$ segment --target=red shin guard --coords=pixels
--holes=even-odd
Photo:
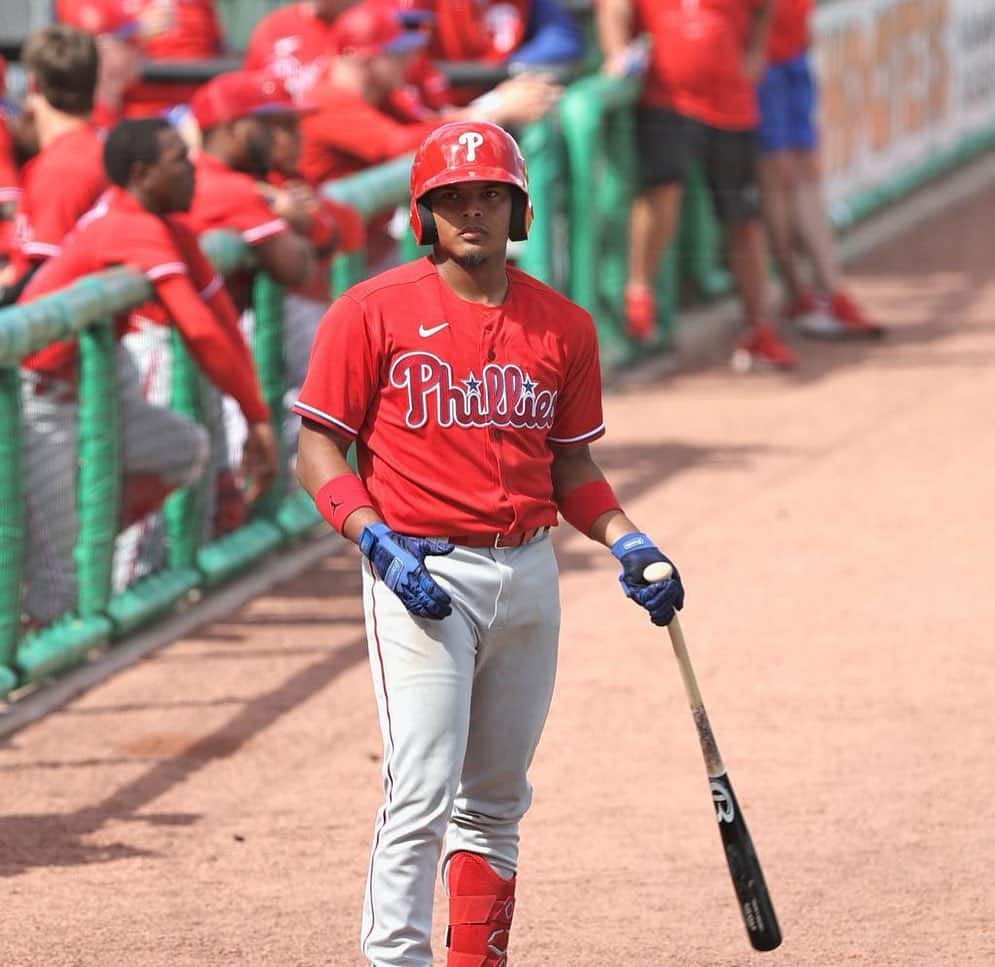
[[[507,967],[507,949],[513,913],[516,878],[504,879],[480,855],[465,851],[454,853],[449,862],[446,876],[449,895],[449,927],[447,933],[447,967]]]

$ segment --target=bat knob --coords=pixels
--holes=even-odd
[[[673,573],[673,568],[669,563],[660,561],[652,563],[645,568],[642,575],[644,580],[648,583],[652,583],[669,579]]]

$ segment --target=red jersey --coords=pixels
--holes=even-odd
[[[103,162],[103,143],[94,129],[84,124],[66,131],[39,151],[21,170],[22,191],[16,213],[12,257],[19,274],[33,261],[41,261],[58,254],[63,240],[74,227],[79,218],[95,204],[107,185]]]
[[[756,126],[758,118],[754,87],[744,72],[743,60],[752,18],[762,0],[637,0],[637,31],[650,33],[653,43],[642,99],[646,105],[668,108],[712,126],[732,130],[746,130]]]
[[[355,92],[325,84],[313,91],[309,99],[319,110],[301,118],[301,129],[303,142],[300,169],[305,179],[314,184],[348,175],[415,150],[427,134],[445,122],[438,118],[410,123],[399,122]]]
[[[289,230],[289,225],[283,218],[274,214],[256,182],[250,175],[232,169],[202,150],[195,160],[196,176],[194,198],[186,218],[198,234],[213,229],[230,229],[239,232],[248,246],[256,245]]]
[[[767,55],[769,61],[774,64],[781,63],[791,60],[803,53],[810,45],[810,19],[814,0],[775,0],[774,9],[768,36]]]
[[[294,412],[357,442],[359,470],[379,513],[393,530],[420,535],[503,533],[557,524],[550,471],[553,445],[587,444],[604,434],[597,338],[590,314],[550,288],[509,266],[509,289],[502,305],[490,307],[461,300],[442,280],[430,258],[421,258],[358,284],[335,301],[323,319],[315,339],[309,371]]]
[[[134,40],[143,55],[151,59],[172,60],[194,60],[215,57],[223,48],[223,37],[214,6],[214,0],[56,0],[57,19],[93,34],[114,34],[124,40]],[[160,113],[174,105],[188,101],[199,85],[138,82],[127,90],[122,112],[128,117],[148,116]],[[137,17],[152,4],[168,6],[172,24],[163,34],[146,39],[137,38]]]
[[[531,0],[433,0],[419,5],[431,9],[436,18],[431,49],[432,54],[440,59],[497,62],[505,60],[523,43],[531,14]]]
[[[266,70],[282,79],[291,95],[298,99],[317,83],[327,68],[333,47],[333,23],[322,20],[315,14],[312,3],[302,2],[277,9],[260,20],[250,36],[244,60],[244,68],[248,70]]]
[[[143,272],[155,289],[157,298],[180,331],[189,350],[215,385],[238,401],[249,423],[268,418],[268,410],[262,399],[250,355],[239,332],[236,312],[219,278],[199,248],[197,238],[178,217],[158,218],[141,207],[135,198],[120,188],[111,188],[99,205],[84,217],[59,254],[47,262],[31,280],[19,300],[22,304],[66,286],[80,278],[118,265],[130,265]],[[76,341],[68,340],[52,344],[24,360],[23,366],[70,383],[75,383]],[[118,338],[127,330],[127,313],[115,320]],[[144,314],[158,323],[166,320],[157,306]]]
[[[17,166],[15,161],[12,141],[4,118],[0,115],[0,206],[16,204],[20,196],[20,180]]]

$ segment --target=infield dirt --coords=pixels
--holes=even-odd
[[[683,622],[710,716],[766,872],[786,940],[776,953],[752,954],[737,914],[693,728],[667,638],[622,596],[608,552],[563,529],[557,536],[564,614],[557,693],[534,769],[535,803],[524,823],[518,906],[510,960],[521,967],[733,967],[754,963],[786,967],[960,967],[995,964],[995,772],[993,762],[995,475],[995,283],[991,238],[995,197],[991,191],[866,258],[850,276],[857,295],[895,330],[885,343],[859,346],[798,343],[804,361],[797,375],[741,378],[719,367],[636,387],[607,398],[608,438],[594,448],[629,511],[679,564],[689,592]],[[142,662],[1,744],[2,967],[166,967],[359,965],[358,919],[374,814],[380,797],[379,740],[366,660],[355,553],[345,553]],[[441,964],[444,905],[440,896],[435,946]]]

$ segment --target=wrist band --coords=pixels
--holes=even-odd
[[[596,521],[602,514],[614,510],[621,510],[620,505],[610,485],[604,479],[583,484],[575,488],[558,501],[559,510],[564,519],[585,536],[589,536]]]
[[[337,531],[341,533],[346,519],[355,511],[363,507],[374,507],[373,502],[365,486],[358,476],[350,472],[331,479],[321,486],[314,498],[316,507],[327,522]]]

